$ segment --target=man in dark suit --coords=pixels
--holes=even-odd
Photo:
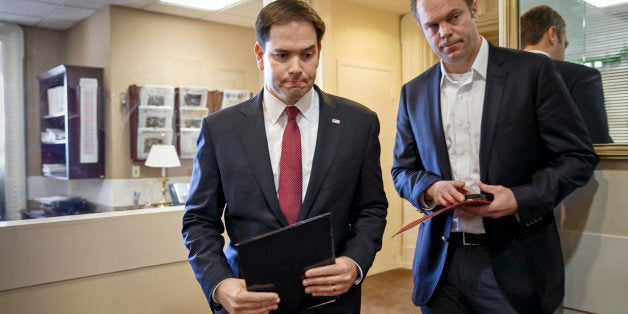
[[[544,54],[554,59],[563,79],[585,122],[593,143],[613,143],[609,133],[600,71],[594,68],[570,62],[564,61],[565,53],[568,43],[565,20],[549,6],[541,5],[531,9],[521,16],[521,37],[524,50],[531,52]]]
[[[493,46],[478,34],[476,23],[478,8],[477,0],[411,0],[411,9],[430,46],[442,58],[440,62],[403,86],[401,92],[392,173],[394,184],[400,195],[422,211],[430,211],[464,201],[465,195],[479,193],[492,194],[495,200],[489,205],[464,207],[428,220],[420,225],[413,265],[414,289],[412,297],[423,313],[552,313],[564,296],[564,267],[553,208],[572,191],[588,181],[598,160],[594,152],[583,122],[552,61],[542,56]]]
[[[303,289],[314,296],[337,296],[337,301],[314,310],[323,313],[360,313],[360,284],[372,264],[377,251],[381,248],[387,208],[380,167],[379,121],[375,113],[358,103],[322,92],[314,83],[325,25],[316,12],[303,1],[278,0],[263,8],[257,19],[255,52],[259,69],[264,71],[264,88],[252,99],[204,118],[198,141],[189,194],[183,219],[183,238],[189,251],[189,261],[213,310],[224,309],[231,313],[245,311],[264,313],[282,306],[276,293],[247,291],[238,263],[238,253],[233,244],[327,212],[331,212],[335,255],[335,265],[313,268],[304,273]],[[300,152],[287,156],[282,155],[285,133],[294,128],[300,133]],[[302,168],[292,174],[301,177],[286,185],[284,179],[284,156],[286,160],[300,159]],[[225,248],[222,234],[226,228],[230,241]],[[288,211],[289,203],[296,200],[298,204],[293,212]],[[296,121],[287,115],[297,107]],[[296,191],[298,196],[281,201]]]

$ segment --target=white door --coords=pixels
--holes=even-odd
[[[383,238],[383,247],[377,256],[369,274],[374,274],[400,267],[401,237],[389,238],[393,233],[401,227],[402,215],[402,203],[393,186],[390,170],[392,165],[392,154],[396,129],[396,116],[398,104],[396,98],[399,91],[395,84],[393,67],[346,60],[338,60],[338,95],[361,103],[377,113],[380,121],[380,141],[382,149],[381,156],[381,163],[384,186],[389,203],[386,229]]]

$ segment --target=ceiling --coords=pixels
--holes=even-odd
[[[262,6],[262,0],[244,0],[224,10],[213,12],[196,10],[159,3],[158,0],[0,0],[0,22],[6,22],[52,29],[64,30],[110,4],[134,8],[143,10],[217,22],[248,27],[253,27],[257,15]],[[361,5],[399,14],[403,14],[410,11],[408,0],[346,0]]]

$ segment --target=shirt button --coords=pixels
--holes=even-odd
[[[448,238],[447,238],[444,236],[442,236],[441,239],[444,243],[447,243],[448,242]]]

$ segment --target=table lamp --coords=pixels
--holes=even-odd
[[[160,179],[162,186],[161,193],[162,191],[162,198],[159,207],[167,207],[171,204],[166,200],[166,190],[167,192],[166,183],[169,180],[166,176],[166,168],[177,167],[181,166],[181,164],[174,145],[163,145],[156,144],[152,145],[146,160],[145,165],[149,167],[162,167],[162,175]]]

